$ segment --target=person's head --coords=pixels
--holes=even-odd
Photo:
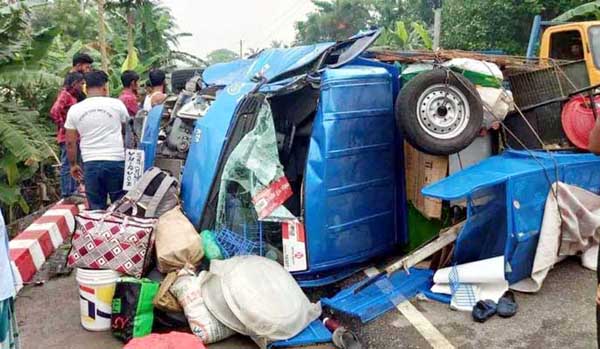
[[[84,79],[84,75],[78,72],[72,72],[67,74],[65,78],[63,83],[63,87],[68,91],[73,94],[78,94],[82,92],[83,91]]]
[[[582,59],[583,57],[583,49],[581,44],[579,43],[574,43],[576,44],[572,44],[570,48],[571,54],[572,57],[576,59]]]
[[[84,77],[86,84],[87,92],[88,96],[108,96],[108,89],[107,85],[108,79],[108,75],[104,71],[100,70],[92,70],[85,74]]]
[[[84,74],[90,71],[93,63],[94,62],[92,57],[87,54],[83,53],[77,53],[73,56],[72,63],[73,68],[72,70],[77,72],[84,73]]]
[[[123,85],[124,88],[129,88],[133,91],[136,92],[138,88],[138,82],[140,78],[138,74],[134,71],[130,70],[127,70],[122,73],[121,77],[121,81]]]
[[[162,88],[163,92],[164,92],[165,81],[166,77],[165,73],[162,70],[158,69],[154,69],[149,72],[149,80],[148,82],[150,86],[154,89]]]

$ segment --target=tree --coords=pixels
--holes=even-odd
[[[16,1],[11,5],[0,1],[0,205],[7,213],[9,221],[25,213],[39,201],[34,189],[46,184],[50,199],[57,191],[57,176],[53,168],[44,164],[56,163],[55,127],[47,116],[66,73],[71,67],[72,56],[77,52],[86,51],[98,61],[100,57],[98,8],[96,0],[52,0],[31,8],[27,7],[28,1]],[[148,1],[135,9],[134,44],[140,54],[140,63],[136,68],[143,80],[151,67],[171,68],[175,62],[188,61],[197,66],[201,63],[196,57],[176,49],[177,41],[183,34],[177,32],[175,21],[169,10],[153,2]],[[111,93],[118,94],[120,89],[119,70],[128,52],[128,19],[117,11],[107,10],[103,21],[106,26],[106,54],[109,68]]]
[[[337,0],[333,2],[313,0],[313,4],[317,7],[316,11],[307,15],[307,19],[296,23],[296,31],[297,29],[296,41],[301,44],[305,44],[326,41],[336,41],[345,39],[351,36],[375,23],[375,20],[369,11],[369,7],[368,2],[364,1],[346,0]]]
[[[432,50],[432,40],[429,33],[421,23],[415,22],[410,23],[410,30],[408,30],[406,24],[401,21],[397,21],[395,30],[384,29],[380,37],[376,43],[377,46],[385,46],[394,49],[408,50],[423,49]]]
[[[50,158],[56,158],[55,145],[51,132],[45,123],[39,119],[39,114],[36,110],[39,95],[43,93],[45,87],[59,83],[60,79],[50,73],[40,72],[40,68],[49,51],[58,32],[57,28],[49,28],[37,33],[32,33],[28,24],[30,12],[22,3],[12,5],[0,4],[0,76],[0,204],[8,207],[8,221],[14,220],[14,206],[18,205],[23,212],[28,213],[30,208],[21,191],[22,183],[32,177],[36,172],[40,163]],[[34,84],[41,89],[32,91],[30,84]]]
[[[30,18],[32,31],[39,31],[49,27],[57,27],[60,32],[61,39],[66,47],[70,47],[78,41],[86,43],[96,41],[98,36],[97,14],[96,7],[92,6],[82,7],[79,0],[54,0],[52,4],[48,4],[41,6],[37,6],[31,9],[32,14]]]
[[[206,58],[209,64],[213,65],[212,64],[228,62],[239,58],[238,54],[228,49],[218,49],[213,51],[208,54]]]
[[[98,31],[99,35],[98,35],[101,57],[102,69],[107,72],[108,70],[108,57],[106,43],[106,26],[104,12],[105,14],[105,0],[97,0],[98,8]]]
[[[525,1],[509,0],[445,0],[443,5],[442,38],[442,47],[471,50],[500,49],[511,54],[521,54],[525,52],[534,15],[540,14],[546,19],[551,19],[569,9],[586,2],[582,0],[531,0]]]
[[[148,0],[119,0],[115,1],[111,1],[107,2],[105,6],[109,9],[121,9],[124,11],[127,24],[127,59],[125,64],[128,69],[133,69],[138,64],[133,64],[133,60],[137,61],[137,53],[134,46],[134,41],[135,11],[144,4]]]
[[[307,20],[296,23],[297,35],[297,43],[311,43],[320,41],[341,40],[348,38],[362,30],[374,27],[385,29],[387,33],[393,34],[397,28],[397,22],[415,23],[425,29],[432,25],[433,15],[429,0],[337,0],[333,2],[312,0],[316,7],[316,11],[308,15]],[[385,42],[392,40],[388,37]],[[414,29],[414,24],[410,27]]]
[[[581,5],[568,11],[553,19],[555,21],[559,23],[563,22],[567,22],[577,20],[596,20],[600,19],[600,1],[595,1],[597,2],[592,2]]]

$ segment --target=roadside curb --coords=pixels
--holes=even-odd
[[[11,261],[11,265],[16,281],[17,292],[23,287],[23,283],[29,282],[47,259],[73,232],[75,227],[75,216],[80,210],[78,205],[60,201],[52,207],[9,242],[9,253]]]

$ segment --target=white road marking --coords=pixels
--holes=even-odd
[[[455,348],[435,326],[413,305],[407,300],[396,305],[397,310],[407,319],[428,342],[434,349],[453,349]],[[363,271],[368,277],[372,277],[378,274],[379,272],[376,268],[373,267],[366,269]]]

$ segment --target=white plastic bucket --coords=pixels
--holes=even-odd
[[[111,324],[112,300],[115,292],[116,282],[120,278],[120,273],[110,270],[99,270],[79,269],[78,267],[76,278],[79,287],[81,323],[86,330],[93,331],[103,331],[110,330]]]

